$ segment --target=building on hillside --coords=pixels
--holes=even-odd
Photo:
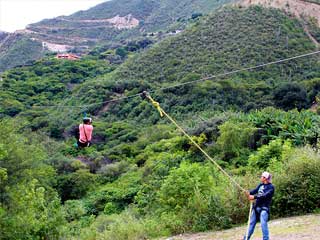
[[[61,54],[57,54],[56,57],[58,59],[62,59],[73,60],[77,60],[81,58],[80,56],[74,54],[68,53],[59,53]]]

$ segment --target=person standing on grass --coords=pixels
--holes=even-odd
[[[250,201],[256,200],[255,204],[254,204],[249,226],[248,237],[244,236],[244,240],[248,239],[249,240],[253,233],[257,222],[259,219],[261,223],[262,232],[263,236],[263,240],[269,240],[269,236],[268,223],[270,212],[270,206],[274,192],[274,187],[271,182],[271,178],[272,178],[271,174],[267,172],[263,172],[260,178],[261,183],[254,189],[245,192],[247,196]]]

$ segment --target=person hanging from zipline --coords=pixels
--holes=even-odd
[[[79,125],[79,135],[77,143],[77,146],[83,148],[83,147],[87,147],[91,145],[92,134],[93,130],[92,122],[92,118],[86,117],[83,118],[83,123]]]
[[[253,233],[257,222],[260,219],[263,237],[263,240],[269,240],[269,236],[268,223],[270,212],[270,206],[274,192],[274,187],[271,182],[271,178],[272,178],[271,174],[267,172],[263,172],[260,178],[261,183],[254,189],[245,192],[247,196],[250,201],[256,200],[253,209],[251,216],[249,228],[248,233],[248,239],[245,235],[243,240],[249,240]]]

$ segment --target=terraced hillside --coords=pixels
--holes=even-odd
[[[30,60],[38,59],[47,52],[62,52],[71,51],[81,54],[86,53],[92,48],[97,45],[107,45],[111,46],[123,44],[121,42],[136,38],[145,38],[150,34],[157,37],[159,31],[162,38],[163,36],[162,32],[180,30],[191,20],[200,15],[205,14],[227,3],[233,2],[233,0],[179,0],[163,0],[159,1],[139,0],[113,0],[98,5],[86,11],[81,11],[69,16],[63,16],[52,19],[47,19],[40,22],[28,25],[26,29],[10,34],[10,38],[0,41],[0,52],[4,52],[0,57],[0,71],[14,66],[23,64]],[[29,47],[20,41],[20,35],[31,40],[34,46],[42,44],[43,48],[36,49],[32,46],[33,54],[25,54]],[[19,48],[20,54],[16,54],[12,49]]]

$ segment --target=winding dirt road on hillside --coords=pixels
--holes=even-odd
[[[270,240],[320,240],[320,214],[315,214],[313,215],[308,215],[296,217],[285,218],[273,220],[269,222]],[[163,238],[160,240],[242,240],[243,235],[246,231],[246,226],[242,226],[222,231],[191,234],[185,234],[177,236],[167,238]],[[261,240],[262,238],[260,224],[258,223],[256,227],[255,232],[251,240]]]

